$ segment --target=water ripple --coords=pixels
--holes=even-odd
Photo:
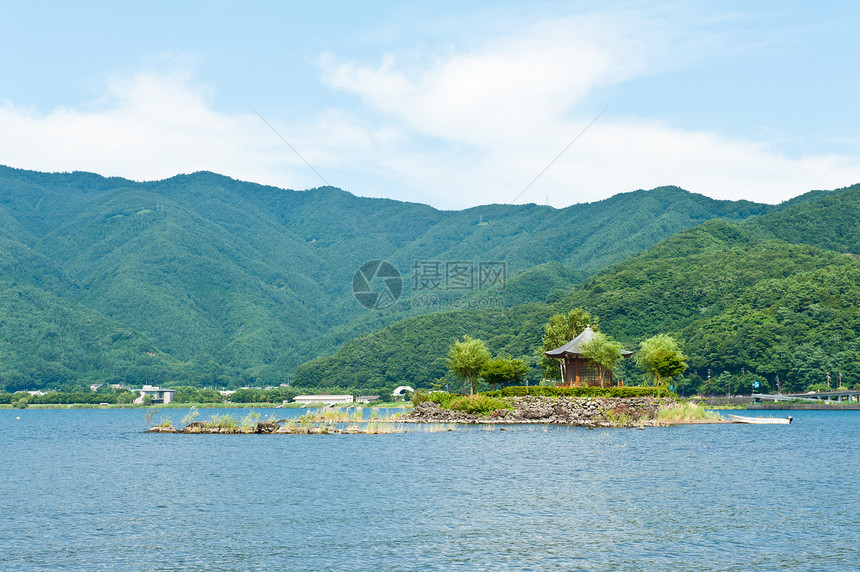
[[[646,430],[590,431],[570,428],[518,427],[505,431],[465,430],[453,432],[347,436],[199,436],[142,434],[144,412],[132,410],[0,411],[0,438],[4,475],[0,483],[0,569],[175,570],[372,570],[760,570],[795,569],[840,570],[860,568],[851,533],[860,529],[855,503],[858,496],[860,413],[804,411],[791,426],[692,426]],[[170,412],[178,423],[185,411]]]

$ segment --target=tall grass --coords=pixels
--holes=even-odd
[[[423,432],[430,433],[454,431],[458,428],[456,423],[427,423],[425,424],[421,424],[421,429]]]
[[[188,413],[182,418],[181,422],[185,424],[189,424],[195,420],[199,413],[197,406],[192,406]]]
[[[699,404],[691,402],[679,402],[672,405],[661,407],[657,412],[656,421],[662,424],[681,423],[693,421],[717,421],[723,419],[718,413],[707,410]]]
[[[310,411],[299,418],[308,421],[311,423],[320,423],[333,424],[340,423],[361,422],[363,418],[363,408],[359,407],[352,409],[326,409],[318,411]]]
[[[220,429],[239,430],[239,422],[230,414],[213,414],[209,419],[203,422],[203,428],[210,429]]]
[[[241,420],[240,424],[241,430],[247,432],[251,431],[255,429],[261,417],[259,413],[253,410]]]
[[[623,428],[631,426],[634,420],[632,415],[628,412],[608,410],[603,410],[602,414],[606,420],[610,423],[612,427]]]

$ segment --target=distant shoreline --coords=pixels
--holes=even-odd
[[[91,404],[28,404],[27,409],[92,409],[99,410],[122,409],[140,409],[144,410],[155,409],[161,410],[178,409],[189,409],[193,407],[200,409],[314,409],[327,407],[323,404],[312,404],[308,405],[291,403],[281,404],[265,402],[249,403],[174,403],[166,404],[139,405],[133,404],[111,404],[107,405]],[[359,403],[347,404],[348,408],[360,407],[365,408],[403,408],[412,406],[407,402],[387,402],[377,405]],[[19,409],[10,404],[0,404],[0,409]],[[337,406],[338,409],[344,406]]]
[[[783,404],[779,403],[773,404],[749,404],[746,410],[846,410],[850,411],[855,410],[860,410],[860,403],[835,404],[815,403],[805,403]]]
[[[153,409],[189,409],[193,407],[200,409],[309,409],[323,408],[325,405],[280,404],[260,402],[258,403],[178,403],[145,405],[121,404],[100,405],[96,404],[29,404],[27,409],[89,409],[100,410],[123,409],[140,409],[144,410]],[[860,411],[860,403],[842,404],[797,403],[789,404],[755,404],[751,403],[740,406],[704,406],[708,409],[713,410],[818,410],[845,411]],[[407,402],[390,402],[378,405],[358,404],[348,404],[348,408],[360,407],[367,408],[410,408],[411,404]],[[0,404],[0,410],[17,408],[10,404]]]

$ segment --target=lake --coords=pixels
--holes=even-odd
[[[407,433],[374,435],[209,435],[145,434],[144,410],[0,410],[0,516],[0,569],[7,570],[687,570],[860,570],[860,549],[855,538],[860,527],[860,411],[814,411],[772,412],[796,418],[791,425],[700,425],[646,429],[590,430],[564,427],[516,426],[503,431],[482,428],[432,433],[410,425]],[[185,410],[162,410],[155,416],[170,415],[178,426]],[[225,410],[202,410],[201,420]]]

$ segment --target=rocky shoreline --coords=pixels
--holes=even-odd
[[[236,435],[259,434],[324,435],[347,434],[371,434],[400,432],[396,429],[386,426],[384,421],[347,423],[342,426],[326,423],[298,424],[290,420],[283,419],[259,422],[246,426],[211,426],[203,422],[193,422],[184,427],[178,429],[171,425],[160,425],[149,428],[145,433],[202,434],[223,434]]]
[[[423,402],[399,418],[398,422],[410,423],[523,424],[555,424],[593,428],[604,427],[640,427],[657,425],[657,413],[660,408],[675,405],[675,400],[671,398],[637,397],[631,398],[582,398],[525,396],[507,398],[514,409],[498,409],[486,417],[459,411],[441,408],[437,403],[430,401]]]

